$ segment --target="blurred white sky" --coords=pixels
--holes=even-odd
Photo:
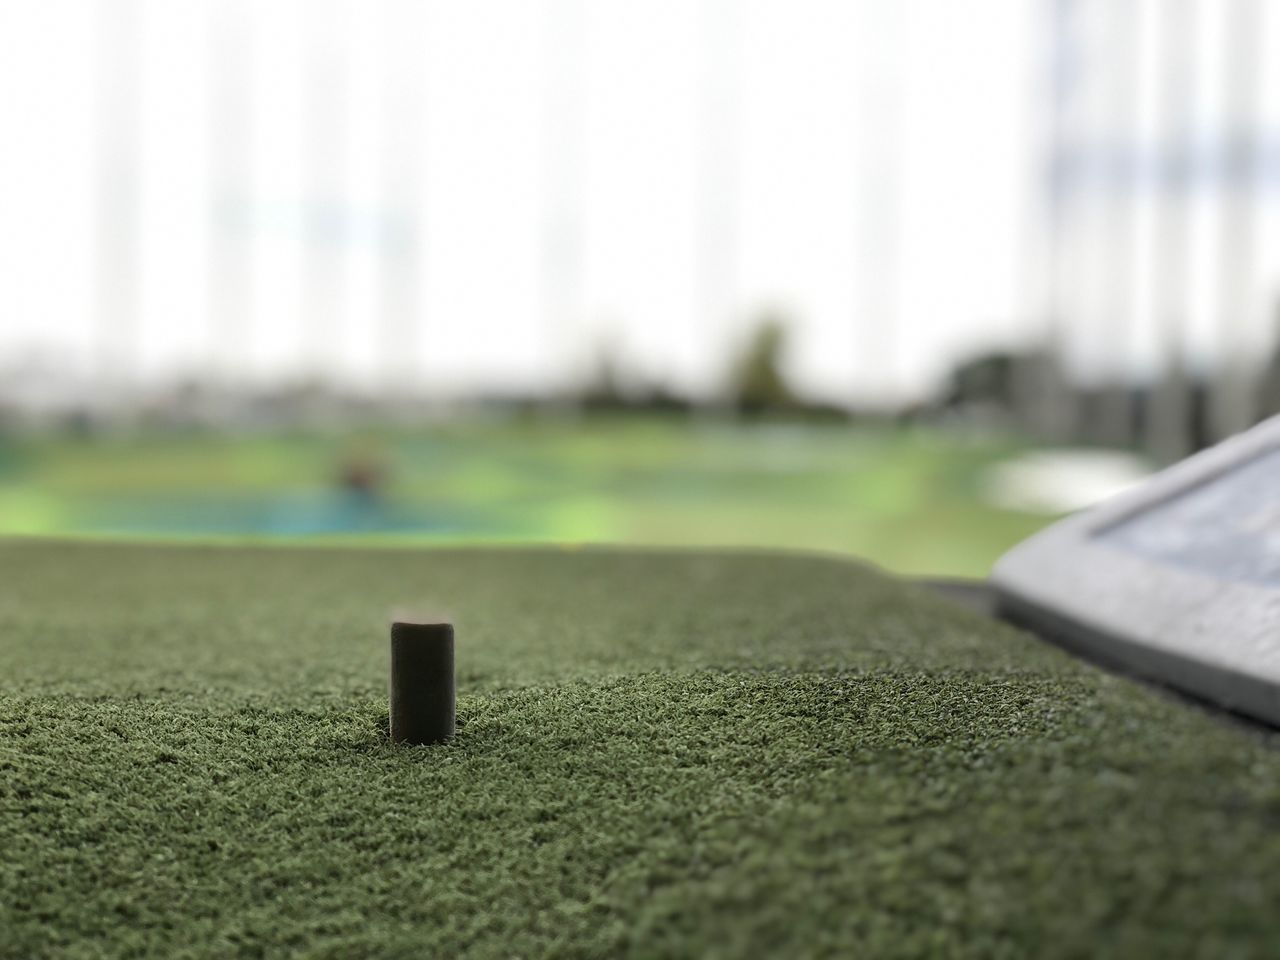
[[[317,372],[366,387],[394,367],[441,391],[538,388],[580,377],[605,347],[641,376],[705,395],[720,384],[728,351],[762,308],[778,307],[794,321],[791,370],[809,394],[842,400],[919,393],[960,353],[1037,334],[1028,323],[1037,195],[1036,138],[1043,106],[1034,0],[646,0],[476,0],[464,4],[402,0],[0,0],[0,363],[36,351],[90,377],[100,364],[104,301],[94,268],[140,275],[130,347],[107,353],[139,380],[228,368],[252,382]],[[130,16],[137,20],[135,63],[137,222],[101,203],[102,171],[129,166],[127,112],[128,90],[103,41],[103,23],[127,39]],[[241,69],[250,111],[240,137],[212,112]],[[417,303],[413,340],[394,339],[387,310]],[[243,252],[249,272],[241,292],[228,296],[225,262]],[[420,79],[421,99],[403,96]]]
[[[645,376],[704,393],[722,378],[727,342],[763,307],[778,306],[794,319],[792,370],[812,393],[836,397],[921,386],[959,346],[1006,335],[1015,319],[1027,154],[1028,4],[1022,0],[802,2],[496,0],[462,3],[139,0],[0,0],[0,348],[10,355],[41,346],[61,364],[91,372],[99,359],[93,258],[103,102],[102,19],[127,33],[127,18],[136,10],[139,216],[137,355],[126,360],[142,378],[202,370],[229,353],[208,288],[210,247],[228,230],[252,251],[252,323],[233,326],[241,373],[255,379],[304,373],[314,364],[357,384],[375,381],[388,353],[377,317],[380,224],[394,218],[379,153],[387,132],[387,71],[422,69],[421,320],[415,351],[423,380],[442,388],[539,386],[580,370],[606,345]],[[216,24],[244,15],[251,103],[249,181],[217,184],[210,70]],[[313,80],[304,52],[318,35],[337,52],[330,142],[345,144],[335,162],[308,145],[304,91]],[[331,334],[307,346],[299,287],[314,281],[316,265],[339,276],[322,278],[325,299],[337,300]],[[314,257],[316,208],[336,213],[339,250]],[[867,188],[869,167],[904,159],[900,180]],[[874,236],[878,222],[899,215],[897,256]],[[881,116],[896,95],[905,109],[899,144]],[[905,77],[900,92],[868,93],[868,74]],[[901,315],[894,331],[864,316],[874,308]],[[547,255],[557,229],[569,236],[564,256]],[[581,57],[573,55],[576,20],[581,20]],[[129,266],[118,250],[103,263]]]

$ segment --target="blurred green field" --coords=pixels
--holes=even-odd
[[[981,498],[983,477],[992,466],[1025,450],[1014,439],[964,437],[933,430],[627,419],[528,419],[468,422],[414,429],[301,431],[232,435],[198,432],[9,438],[0,452],[0,534],[178,540],[296,540],[366,544],[561,543],[789,548],[855,554],[898,572],[982,576],[999,553],[1045,524],[1050,517],[995,509]],[[373,501],[344,492],[335,481],[341,464],[354,456],[384,462],[389,478],[384,496]]]

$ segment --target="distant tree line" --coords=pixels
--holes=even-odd
[[[988,351],[963,360],[953,368],[934,397],[905,406],[887,417],[894,421],[1011,430],[1040,442],[1112,446],[1144,450],[1160,459],[1175,459],[1216,442],[1210,411],[1215,384],[1206,373],[1197,375],[1174,364],[1156,381],[1139,384],[1127,382],[1084,384],[1070,378],[1061,357],[1047,349]],[[721,406],[724,412],[748,419],[771,418],[886,420],[885,408],[858,410],[810,401],[793,386],[784,369],[789,331],[784,315],[768,312],[758,320],[747,339],[728,357]],[[627,387],[612,358],[604,356],[593,380],[576,400],[584,410],[689,413],[698,405],[666,387]],[[1280,334],[1275,350],[1256,378],[1252,405],[1257,420],[1280,414]]]
[[[727,358],[720,398],[711,404],[727,413],[747,419],[776,418],[844,419],[850,415],[846,408],[806,399],[793,386],[785,370],[785,359],[789,341],[787,320],[783,314],[770,311],[760,317],[743,343]],[[593,411],[643,411],[659,413],[687,413],[707,407],[662,385],[627,386],[612,357],[604,355],[599,362],[596,374],[577,400],[583,409]]]
[[[787,374],[788,322],[780,312],[762,314],[745,338],[726,352],[719,391],[712,397],[693,398],[664,383],[645,381],[608,351],[601,351],[595,371],[581,388],[555,396],[489,395],[449,407],[459,412],[478,407],[536,414],[571,411],[676,416],[711,413],[743,419],[823,420],[849,422],[929,423],[954,428],[1013,431],[1038,442],[1113,446],[1143,450],[1161,460],[1175,460],[1218,440],[1211,414],[1217,382],[1171,363],[1162,378],[1145,384],[1111,383],[1088,385],[1071,380],[1060,357],[1048,350],[992,350],[963,360],[952,369],[934,396],[895,410],[883,405],[852,409],[806,398]],[[135,406],[125,423],[161,429],[218,428],[235,425],[283,428],[312,424],[365,423],[391,418],[402,421],[441,414],[440,407],[412,395],[384,396],[344,391],[314,379],[236,395],[201,381],[181,382]],[[1254,391],[1248,402],[1256,420],[1280,414],[1280,334],[1274,350],[1249,383]],[[39,419],[39,423],[87,434],[122,419],[88,404],[61,409]],[[0,394],[0,430],[35,420]]]
[[[1210,412],[1220,373],[1194,373],[1179,365],[1170,365],[1161,376],[1147,383],[1116,382],[1086,385],[1071,381],[1059,356],[1043,351],[989,351],[955,366],[938,401],[916,409],[912,414],[990,423],[1012,428],[1041,441],[1113,446],[1144,450],[1162,459],[1175,459],[1218,442]],[[1262,368],[1246,382],[1254,423],[1280,414],[1280,339]]]

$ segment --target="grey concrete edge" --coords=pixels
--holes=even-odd
[[[1274,725],[1280,725],[1280,592],[1256,584],[1228,583],[1184,569],[1164,567],[1153,577],[1150,563],[1097,539],[1097,534],[1135,514],[1209,481],[1246,459],[1280,448],[1280,418],[1274,418],[1241,435],[1161,472],[1136,490],[1059,522],[1009,551],[997,563],[990,577],[997,613],[1047,635],[1095,660],[1116,666]]]

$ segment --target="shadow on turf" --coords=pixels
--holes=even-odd
[[[411,749],[412,745],[407,746],[395,743],[391,740],[390,731],[390,718],[385,706],[381,706],[376,713],[370,708],[368,715],[368,728],[372,733],[372,737],[353,744],[345,744],[356,752],[365,753],[374,750],[382,750],[390,748],[399,749]],[[459,732],[467,723],[467,717],[459,713],[456,718],[456,728]]]

